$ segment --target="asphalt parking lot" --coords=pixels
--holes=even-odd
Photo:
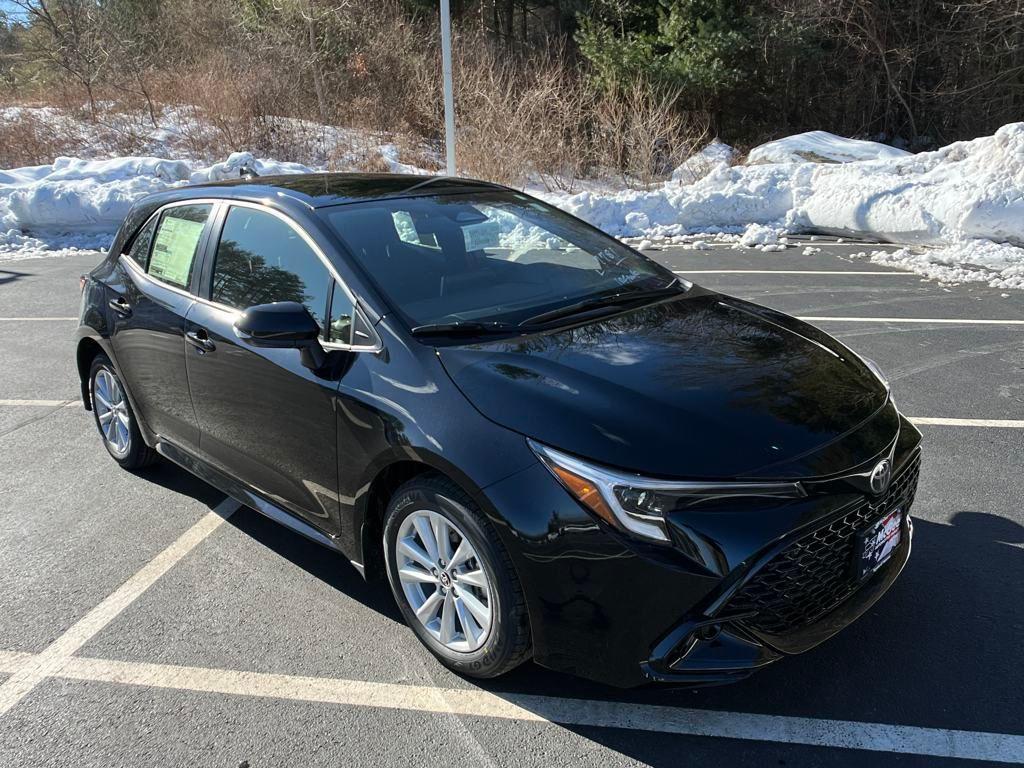
[[[664,249],[649,254],[699,283],[805,317],[877,362],[889,373],[898,405],[920,424],[926,440],[911,562],[893,589],[864,617],[826,644],[729,687],[689,691],[652,687],[621,692],[525,665],[505,678],[481,684],[461,679],[438,665],[403,626],[385,584],[366,584],[344,561],[228,500],[208,486],[166,462],[138,477],[119,470],[103,451],[89,415],[79,406],[72,337],[78,310],[78,275],[95,264],[96,257],[0,263],[0,766],[144,766],[410,765],[588,765],[857,766],[1024,763],[1024,295],[975,286],[946,286],[850,257],[865,245],[818,242],[821,253]]]

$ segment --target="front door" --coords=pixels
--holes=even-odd
[[[185,364],[185,317],[194,302],[191,290],[196,270],[197,255],[201,250],[213,207],[209,202],[168,206],[143,226],[118,262],[115,279],[108,282],[111,342],[116,360],[140,418],[159,436],[193,449],[199,445],[199,431],[188,388]]]
[[[229,207],[212,261],[210,303],[199,301],[191,308],[186,321],[189,344],[186,361],[189,383],[201,431],[200,455],[259,492],[264,497],[332,534],[337,530],[338,515],[337,434],[335,407],[338,381],[319,377],[301,363],[299,350],[257,348],[239,338],[232,327],[239,311],[254,305],[278,301],[302,302],[323,328],[331,279],[328,269],[294,223],[267,210],[237,205]]]

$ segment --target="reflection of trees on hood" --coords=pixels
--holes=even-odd
[[[817,344],[832,348],[825,335],[784,318],[767,317],[723,304],[720,296],[702,295],[657,305],[557,333],[537,335],[510,343],[504,349],[512,353],[535,354],[575,368],[571,360],[582,356],[614,366],[623,365],[624,375],[645,377],[659,389],[702,391],[731,410],[768,413],[781,423],[796,424],[814,432],[830,432],[852,426],[880,405],[878,389],[858,367],[841,360]],[[505,372],[516,378],[528,377],[525,372]],[[641,390],[648,388],[642,380],[636,383]],[[633,364],[633,373],[625,372]]]
[[[278,301],[293,301],[306,304],[309,299],[305,292],[305,284],[298,275],[281,268],[267,265],[264,258],[240,247],[236,241],[222,240],[217,251],[212,295],[216,301],[241,309],[260,304]]]

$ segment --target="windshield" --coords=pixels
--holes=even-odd
[[[419,197],[352,204],[326,209],[326,219],[389,302],[412,328],[437,324],[468,323],[513,323],[593,297],[669,287],[675,275],[561,211],[521,194],[497,191],[492,193]]]

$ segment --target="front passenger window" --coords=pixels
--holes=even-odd
[[[216,253],[213,270],[211,300],[241,310],[254,305],[284,301],[293,301],[304,304],[323,329],[326,309],[329,274],[326,266],[298,232],[285,221],[272,214],[244,207],[232,207],[228,212]]]

